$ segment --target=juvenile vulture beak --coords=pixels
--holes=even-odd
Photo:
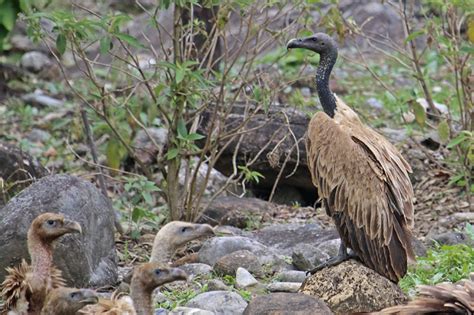
[[[78,222],[66,219],[65,218],[63,225],[64,223],[64,228],[71,232],[72,233],[77,233],[82,234],[82,229],[79,223]]]
[[[91,290],[81,290],[82,296],[81,303],[88,304],[94,304],[98,303],[99,298],[95,292]]]
[[[179,268],[172,268],[171,273],[172,276],[177,280],[183,280],[187,281],[188,279],[188,277],[187,273],[183,270]]]

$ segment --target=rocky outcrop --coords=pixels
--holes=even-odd
[[[26,243],[27,231],[34,218],[40,214],[46,212],[63,213],[67,218],[80,222],[83,234],[66,236],[57,243],[54,255],[54,261],[57,267],[62,270],[69,286],[81,287],[106,285],[115,283],[117,279],[117,269],[114,236],[114,214],[109,202],[91,183],[69,175],[52,175],[43,178],[33,184],[11,200],[4,208],[0,209],[0,273],[0,282],[2,282],[5,275],[5,267],[16,265],[25,257],[29,261]]]
[[[317,298],[302,294],[286,293],[273,293],[271,294],[259,296],[253,299],[248,305],[243,314],[246,315],[310,315],[316,314],[321,315],[328,315],[333,314],[323,301]]]
[[[345,314],[359,312],[373,312],[391,306],[401,304],[407,301],[407,297],[396,284],[354,260],[349,260],[335,266],[318,271],[307,279],[300,289],[302,293],[317,297],[326,302],[332,311],[337,314]]]

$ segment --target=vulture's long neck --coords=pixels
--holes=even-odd
[[[152,306],[151,295],[152,292],[147,291],[140,282],[132,280],[130,291],[130,295],[133,301],[133,304],[137,315],[148,315],[153,314],[153,310]]]
[[[53,251],[52,244],[44,242],[41,238],[32,231],[28,232],[28,250],[30,255],[31,261],[31,265],[35,276],[39,279],[44,279],[50,276],[50,271],[53,264]]]
[[[317,69],[316,78],[317,90],[320,101],[326,114],[333,118],[335,113],[336,107],[336,100],[334,95],[330,89],[329,84],[329,80],[332,69],[337,59],[337,48],[333,48],[328,52],[320,55],[320,61],[319,65]]]

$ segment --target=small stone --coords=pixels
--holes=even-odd
[[[282,282],[297,282],[302,283],[306,278],[306,272],[304,271],[290,270],[285,270],[287,271],[283,271],[276,276],[276,280],[277,279]]]
[[[37,143],[38,142],[40,143],[45,142],[51,138],[51,134],[48,132],[41,129],[35,128],[33,128],[26,136],[26,137],[29,141]]]
[[[179,267],[179,268],[183,270],[189,275],[194,277],[199,276],[210,276],[212,272],[212,267],[206,264],[200,263],[189,263],[191,264],[186,264]]]
[[[302,96],[305,97],[311,97],[312,95],[310,88],[306,87],[304,87],[300,89],[301,93]]]
[[[20,63],[21,67],[31,72],[36,73],[37,73],[46,68],[50,66],[51,66],[51,62],[48,56],[41,52],[36,51],[32,51],[24,54],[21,58]]]
[[[300,288],[302,284],[299,282],[274,282],[267,285],[267,290],[271,292],[282,292],[297,293]]]
[[[208,281],[207,284],[208,291],[225,291],[229,290],[229,287],[222,281],[218,279],[212,279]]]
[[[259,282],[252,276],[252,274],[245,269],[240,267],[237,269],[236,276],[236,284],[237,288],[242,289],[251,286],[255,285]]]
[[[238,268],[242,267],[249,270],[252,273],[260,276],[262,273],[261,263],[259,261],[258,257],[251,252],[247,250],[240,250],[231,253],[222,257],[215,263],[214,267],[214,271],[218,273],[218,274],[235,276]]]
[[[329,315],[333,314],[326,304],[318,298],[299,293],[271,293],[264,295],[258,296],[253,299],[249,303],[243,314],[244,315],[261,315],[265,314],[280,315],[312,315],[316,314],[321,315]]]
[[[375,98],[372,97],[368,99],[367,98],[366,103],[374,109],[378,110],[382,110],[383,109],[383,105],[381,101]]]
[[[64,106],[64,102],[46,95],[42,94],[42,91],[36,91],[33,93],[29,93],[22,96],[21,99],[25,102],[34,106],[45,107],[59,108]]]

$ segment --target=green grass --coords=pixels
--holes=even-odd
[[[434,285],[443,282],[455,282],[468,277],[470,272],[474,272],[474,248],[464,244],[456,245],[439,245],[434,248],[429,250],[426,257],[418,257],[416,265],[409,268],[407,275],[402,279],[399,284],[403,291],[410,295],[414,295],[416,285]]]

